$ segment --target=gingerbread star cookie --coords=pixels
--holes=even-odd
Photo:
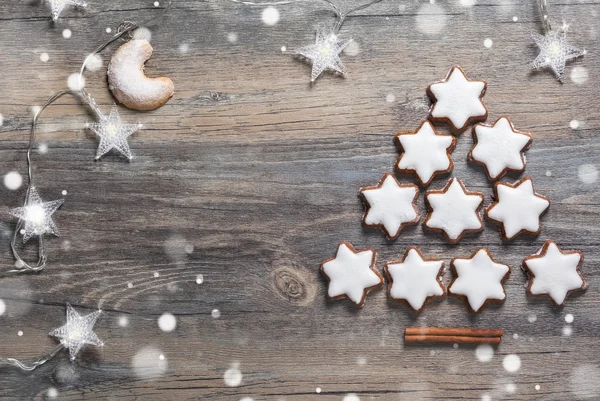
[[[394,176],[390,173],[385,173],[377,186],[361,188],[359,193],[363,198],[366,208],[363,218],[364,226],[382,228],[388,239],[393,240],[399,236],[401,231],[405,226],[417,224],[420,218],[420,214],[416,207],[416,202],[419,192],[418,186],[411,184],[400,184]]]
[[[532,137],[530,133],[515,130],[515,129],[508,117],[501,117],[492,125],[480,124],[476,124],[473,129],[474,145],[469,153],[469,160],[483,166],[487,175],[490,180],[495,181],[499,179],[509,171],[518,172],[524,171],[526,162],[525,157],[523,152],[528,149],[532,141]]]
[[[441,281],[441,276],[444,271],[444,265],[443,261],[435,259],[426,259],[422,253],[418,248],[412,247],[407,249],[402,260],[398,262],[389,262],[385,264],[384,272],[390,283],[388,286],[388,295],[390,299],[402,301],[407,303],[417,312],[421,312],[429,300],[436,297],[443,297],[446,293],[446,289]]]
[[[487,249],[480,247],[471,257],[467,259],[454,258],[451,263],[451,268],[455,277],[448,290],[449,293],[460,298],[466,299],[469,309],[475,313],[480,311],[490,302],[499,302],[505,299],[506,295],[503,284],[508,278],[511,271],[509,266],[499,263],[493,260]]]
[[[428,209],[428,213],[423,225],[429,230],[442,232],[450,244],[458,243],[464,234],[483,230],[483,223],[480,217],[479,212],[484,200],[483,194],[478,192],[473,192],[467,191],[460,179],[452,178],[442,190],[431,190],[426,192],[425,201]]]
[[[557,306],[563,306],[569,294],[575,291],[586,289],[588,285],[582,276],[579,270],[583,262],[583,253],[577,250],[573,251],[562,251],[554,241],[547,239],[541,249],[535,254],[525,258],[523,262],[523,269],[529,274],[529,280],[526,286],[528,293],[532,295],[548,295]]]
[[[484,121],[487,117],[487,110],[481,100],[485,93],[487,83],[484,81],[472,81],[467,78],[465,73],[458,65],[451,68],[445,80],[429,85],[427,92],[434,103],[430,110],[430,120],[437,122],[447,122],[454,131],[459,132],[463,132],[472,121]]]
[[[501,232],[503,239],[510,240],[522,233],[537,235],[541,232],[541,228],[540,217],[548,208],[550,204],[549,200],[545,197],[535,193],[531,177],[526,177],[512,184],[497,182],[494,187],[494,194],[496,201],[487,208],[485,213],[488,218],[500,225]]]
[[[323,262],[321,266],[321,271],[329,282],[328,287],[328,297],[332,300],[337,300],[347,297],[359,307],[364,305],[367,293],[375,289],[382,288],[384,281],[383,276],[375,269],[376,254],[374,250],[370,248],[357,251],[350,243],[344,241],[339,244],[336,256]]]
[[[428,186],[437,175],[450,172],[453,168],[453,163],[450,154],[453,150],[457,140],[451,135],[438,133],[429,121],[424,121],[415,132],[406,132],[400,133],[395,136],[395,140],[401,151],[401,155],[397,158],[396,169],[399,173],[409,173],[415,175],[421,186]]]

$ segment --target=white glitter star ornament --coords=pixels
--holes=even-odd
[[[18,218],[23,222],[21,232],[23,235],[23,242],[27,242],[32,236],[42,236],[48,233],[59,236],[58,230],[51,217],[54,212],[63,204],[64,200],[62,199],[48,202],[44,202],[41,198],[36,188],[32,186],[29,188],[24,206],[12,209],[9,213]]]
[[[93,331],[92,329],[101,313],[101,309],[87,315],[82,316],[67,302],[67,323],[49,333],[49,335],[58,338],[63,346],[69,350],[70,358],[73,361],[81,348],[86,345],[103,346],[103,343]]]
[[[116,106],[113,107],[108,117],[100,113],[99,115],[100,123],[87,124],[88,128],[94,132],[98,136],[100,141],[96,155],[96,161],[111,150],[115,149],[130,161],[133,157],[130,150],[127,138],[141,128],[141,124],[126,124],[122,123]]]
[[[316,33],[316,39],[314,44],[308,45],[296,50],[295,53],[305,58],[312,63],[311,82],[313,82],[326,70],[344,75],[346,72],[339,55],[352,40],[341,41],[336,33],[332,32],[328,33],[322,29],[318,29]]]
[[[44,355],[29,363],[24,363],[14,358],[8,358],[7,362],[25,371],[31,371],[44,364],[56,356],[63,349],[69,349],[70,360],[74,361],[80,350],[86,345],[103,346],[103,342],[97,336],[92,329],[101,313],[101,309],[82,317],[71,305],[67,303],[67,323],[64,325],[50,332],[49,335],[58,338],[60,342],[54,349]]]
[[[84,7],[87,5],[84,0],[48,0],[51,8],[52,16],[53,21],[57,21],[60,15],[66,6],[70,5]]]
[[[533,63],[533,68],[537,69],[548,68],[552,70],[558,80],[562,82],[567,62],[585,55],[586,51],[573,46],[566,42],[566,33],[569,25],[564,24],[561,28],[556,31],[552,30],[543,35],[532,32],[532,37],[540,51]]]

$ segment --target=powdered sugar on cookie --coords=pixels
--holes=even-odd
[[[404,227],[410,225],[417,224],[420,218],[420,215],[416,207],[416,202],[419,192],[418,186],[411,184],[400,184],[391,173],[385,173],[377,186],[361,188],[360,193],[363,197],[365,201],[367,209],[363,217],[363,222],[366,226],[382,228],[388,238],[393,239],[397,238]]]
[[[485,248],[480,248],[468,259],[454,258],[451,263],[453,271],[456,276],[449,288],[449,293],[466,299],[471,310],[478,313],[488,301],[502,301],[507,297],[502,283],[507,279],[510,274],[510,268],[506,265],[495,262]]]
[[[452,135],[442,134],[437,132],[429,121],[424,121],[416,131],[397,134],[395,138],[397,144],[402,152],[397,161],[396,166],[396,170],[401,173],[411,173],[416,175],[421,186],[428,186],[437,174],[448,173],[452,170],[453,166],[450,154],[455,146],[456,140]]]
[[[525,168],[525,158],[523,152],[531,145],[532,138],[530,133],[515,130],[510,120],[506,117],[501,117],[492,125],[476,124],[473,129],[473,133],[475,144],[469,154],[469,160],[477,163],[483,166],[489,179],[494,181],[499,179],[509,171],[522,172]]]
[[[574,291],[586,289],[587,283],[580,274],[579,269],[583,261],[583,253],[580,251],[562,251],[555,242],[551,240],[547,240],[541,249],[535,254],[524,259],[523,264],[523,268],[528,272],[530,279],[527,285],[528,292],[533,295],[548,295],[556,305],[563,306],[569,293]]]
[[[363,306],[368,292],[381,287],[384,281],[383,277],[375,268],[376,255],[374,249],[355,250],[353,246],[347,242],[341,242],[338,247],[337,253],[335,258],[329,259],[322,263],[321,268],[322,273],[326,276],[329,281],[328,290],[328,297],[335,300],[347,297],[358,306]]]
[[[398,262],[390,262],[385,265],[384,270],[390,281],[388,289],[388,294],[391,299],[405,301],[416,311],[422,310],[428,300],[434,297],[440,297],[445,295],[446,290],[440,279],[444,269],[443,267],[444,263],[440,260],[426,260],[420,250],[414,247],[407,250],[402,261]]]

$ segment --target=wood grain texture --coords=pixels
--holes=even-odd
[[[598,240],[600,233],[599,180],[585,184],[579,177],[581,165],[600,167],[598,17],[600,6],[595,0],[566,0],[550,6],[554,18],[571,22],[570,42],[589,49],[589,55],[567,67],[584,66],[589,74],[586,84],[557,83],[549,72],[531,73],[529,64],[537,54],[529,32],[541,29],[535,1],[481,0],[465,8],[457,1],[384,1],[347,19],[340,34],[353,37],[359,45],[358,54],[342,56],[350,74],[344,79],[327,74],[309,86],[309,67],[282,51],[312,42],[316,26],[333,24],[333,17],[319,1],[280,6],[280,23],[267,27],[261,22],[261,10],[226,1],[174,0],[172,9],[159,24],[150,24],[154,53],[145,70],[149,76],[168,76],[175,82],[176,94],[164,107],[144,114],[122,109],[122,118],[145,126],[130,139],[134,162],[130,164],[113,155],[94,163],[96,141],[83,127],[93,117],[73,99],[63,98],[43,115],[39,141],[48,145],[47,154],[34,153],[35,171],[41,196],[51,199],[68,190],[64,206],[54,215],[62,237],[47,239],[50,266],[43,274],[0,279],[0,297],[7,305],[0,319],[0,357],[35,358],[56,345],[46,333],[63,324],[66,301],[85,313],[99,307],[105,311],[95,328],[105,347],[84,351],[73,365],[64,354],[29,375],[6,366],[0,367],[1,400],[48,399],[48,388],[56,388],[59,400],[180,400],[341,401],[347,393],[357,393],[361,400],[481,400],[486,393],[494,400],[600,400],[600,291]],[[516,127],[534,135],[526,172],[535,182],[536,190],[552,200],[539,237],[503,242],[494,224],[451,247],[438,235],[408,226],[396,241],[387,241],[382,232],[361,227],[362,206],[357,194],[360,187],[376,184],[384,172],[392,170],[398,153],[392,141],[396,132],[414,130],[427,113],[426,85],[443,78],[453,64],[460,64],[471,78],[489,81],[485,100],[491,121],[508,114]],[[124,20],[142,20],[158,13],[150,0],[90,0],[86,10],[69,9],[56,25],[50,22],[48,9],[37,1],[0,1],[0,114],[0,175],[14,170],[26,174],[25,151],[32,106],[39,105],[53,92],[62,88],[85,56]],[[485,245],[496,259],[512,267],[505,303],[470,317],[464,304],[454,299],[431,303],[418,317],[403,305],[386,301],[384,289],[370,294],[362,311],[355,310],[350,303],[325,301],[325,282],[318,272],[319,263],[332,256],[339,241],[378,250],[378,266],[402,256],[407,246],[417,246],[428,256],[448,261]],[[519,268],[522,259],[537,250],[550,237],[565,249],[581,249],[586,256],[582,271],[590,286],[585,295],[570,297],[564,309],[555,309],[548,300],[528,299],[523,288],[526,278]],[[403,329],[422,326],[503,328],[506,333],[491,362],[479,362],[472,346],[403,345]],[[487,207],[492,191],[482,169],[465,161],[473,140],[468,132],[458,137],[453,175],[462,179],[469,190],[485,192]],[[15,223],[6,212],[23,201],[24,187],[13,191],[0,187],[3,236],[0,251],[3,270],[12,267],[8,238]],[[116,45],[102,54],[104,68],[87,74],[87,87],[106,111],[112,102],[104,70]],[[171,334],[160,331],[156,321],[164,311],[177,316],[177,328]],[[240,387],[228,387],[222,378],[230,367],[237,366],[244,376]],[[522,365],[517,373],[506,372],[501,361],[508,354],[519,354]],[[160,374],[134,369],[143,348]],[[438,33],[424,33],[416,27],[429,19],[443,24]],[[429,188],[442,189],[446,179],[437,179]],[[494,40],[490,50],[482,46],[485,37]],[[570,326],[563,320],[566,313],[575,315]],[[571,120],[581,121],[578,130],[568,127]],[[563,336],[563,327],[572,326],[572,336]],[[70,39],[62,38],[64,28],[73,31]],[[40,62],[41,52],[49,53],[49,62]],[[414,182],[409,175],[401,175],[401,182]],[[356,2],[339,2],[346,9]]]

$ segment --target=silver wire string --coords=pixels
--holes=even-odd
[[[371,2],[360,5],[350,10],[343,13],[337,5],[333,1],[329,0],[317,0],[325,3],[333,10],[336,15],[337,21],[336,25],[334,27],[333,31],[336,35],[338,33],[346,17],[356,12],[367,8],[384,0],[372,0]],[[233,2],[246,5],[261,7],[268,6],[284,5],[296,3],[305,2],[309,0],[286,0],[270,2],[255,2],[248,0],[229,0]]]
[[[542,20],[545,34],[549,33],[551,30],[551,25],[549,20],[548,7],[548,0],[538,0],[542,17]]]
[[[25,371],[32,371],[38,367],[38,366],[42,365],[50,360],[56,356],[64,347],[62,343],[59,343],[56,347],[46,354],[38,358],[30,363],[24,363],[14,358],[7,358],[7,362],[12,365],[17,367]]]
[[[33,165],[31,155],[35,141],[36,131],[38,120],[45,109],[64,95],[69,94],[77,97],[90,107],[95,114],[100,118],[103,116],[91,94],[84,89],[82,84],[84,72],[89,61],[97,54],[114,42],[137,28],[148,24],[164,16],[172,6],[172,0],[169,0],[169,2],[159,15],[149,18],[138,24],[130,21],[125,21],[121,23],[116,32],[112,37],[98,47],[90,54],[86,57],[80,69],[78,78],[80,90],[67,90],[59,91],[50,96],[34,116],[31,127],[27,152],[28,180],[28,186],[25,197],[24,206],[26,205],[29,197],[30,190],[34,185]],[[11,244],[11,250],[16,260],[15,265],[16,268],[5,272],[8,273],[30,273],[43,271],[46,266],[47,259],[43,234],[38,235],[38,260],[35,266],[31,266],[24,261],[19,254],[16,248],[18,234],[23,226],[23,220],[19,219],[16,225]]]

